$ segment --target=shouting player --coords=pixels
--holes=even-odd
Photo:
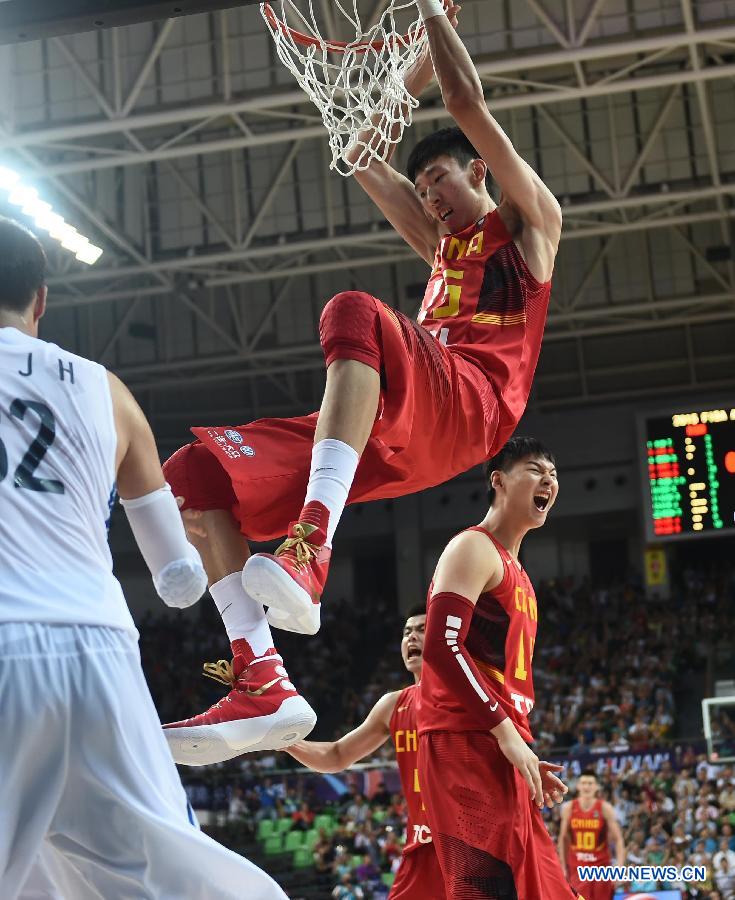
[[[113,569],[106,533],[116,484],[139,548],[151,572],[157,592],[169,606],[185,608],[198,600],[207,585],[199,556],[186,539],[176,504],[164,479],[150,426],[127,388],[101,366],[37,338],[38,325],[46,305],[46,256],[37,238],[16,222],[0,218],[0,747],[0,897],[4,900],[33,896],[29,874],[39,858],[38,879],[59,868],[76,885],[67,898],[241,898],[284,900],[286,895],[267,874],[199,832],[169,752],[140,665],[138,635]]]
[[[594,770],[584,770],[577,780],[578,796],[562,806],[558,846],[559,856],[572,884],[590,900],[613,900],[615,882],[589,881],[580,881],[578,870],[580,866],[605,866],[611,863],[610,844],[615,845],[616,865],[623,866],[625,862],[625,848],[623,836],[612,805],[598,797],[599,785]]]
[[[394,745],[402,787],[408,809],[407,837],[398,871],[390,893],[390,900],[441,900],[444,896],[441,871],[435,853],[420,794],[417,766],[418,745],[416,719],[416,701],[421,670],[426,614],[424,605],[410,610],[405,623],[401,645],[401,653],[405,667],[414,677],[414,684],[402,690],[389,693],[380,698],[361,725],[337,741],[331,742],[304,741],[287,748],[287,752],[310,769],[320,772],[331,773],[342,771],[372,753],[390,737]]]
[[[288,535],[274,555],[256,554],[246,562],[239,590],[233,581],[225,592],[215,582],[210,589],[241,661],[232,671],[246,672],[250,693],[244,701],[235,676],[227,703],[166,728],[174,758],[184,763],[200,750],[200,761],[211,763],[253,746],[253,732],[263,748],[261,717],[273,715],[274,704],[264,687],[273,680],[262,649],[247,648],[251,634],[264,634],[256,604],[268,606],[267,619],[277,628],[315,634],[334,533],[346,503],[401,496],[442,483],[492,456],[511,436],[525,408],[539,355],[561,227],[561,208],[547,187],[518,153],[487,107],[476,69],[454,27],[458,6],[445,11],[440,0],[418,0],[428,36],[430,55],[410,73],[411,90],[421,91],[435,70],[446,108],[458,126],[429,135],[412,150],[405,178],[386,162],[376,161],[355,177],[402,237],[432,269],[417,323],[359,290],[340,293],[326,304],[320,320],[320,338],[327,366],[326,389],[319,414],[291,419],[264,419],[242,427],[193,429],[198,440],[178,450],[164,468],[183,509],[202,514],[200,539],[217,543],[222,518],[203,515],[213,511],[233,516],[245,537],[260,541]],[[497,207],[485,186],[491,171],[503,197]],[[282,746],[272,719],[268,719],[274,747]],[[263,687],[260,713],[251,691]]]
[[[548,770],[562,767],[542,765],[528,745],[533,740],[528,719],[534,704],[532,664],[539,612],[533,587],[519,560],[520,545],[527,532],[543,525],[559,491],[554,456],[534,438],[513,437],[487,465],[490,507],[482,523],[457,535],[445,549],[437,565],[430,590],[419,706],[419,779],[446,891],[449,898],[520,900],[573,900],[578,896],[567,881],[538,807],[560,799],[566,787]]]

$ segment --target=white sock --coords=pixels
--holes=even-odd
[[[249,645],[255,659],[262,657],[270,650],[274,648],[274,643],[263,605],[246,593],[242,585],[242,571],[237,571],[211,585],[210,592],[224,623],[230,643],[236,640],[245,640]]]
[[[312,452],[310,475],[304,504],[314,500],[321,502],[330,512],[327,534],[326,546],[331,547],[332,539],[344,509],[360,458],[359,454],[347,444],[335,439],[324,439],[314,445]]]

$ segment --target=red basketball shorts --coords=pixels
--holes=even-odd
[[[389,894],[389,900],[445,900],[446,894],[444,890],[442,873],[433,842],[418,844],[408,852],[404,853],[392,887]]]
[[[570,900],[577,900],[578,894],[566,880],[552,840],[547,831],[540,813],[531,800],[525,781],[499,750],[496,740],[487,732],[430,732],[420,736],[418,765],[422,796],[449,900]]]
[[[615,889],[614,882],[603,882],[581,881],[577,876],[576,866],[570,863],[569,868],[570,877],[569,878],[570,884],[587,900],[613,900]],[[600,863],[600,865],[609,864],[609,859],[607,863]]]
[[[445,347],[417,323],[373,298],[379,316],[375,328],[380,344],[382,390],[378,413],[347,502],[352,503],[402,496],[441,484],[489,458],[511,434],[523,409],[510,415],[503,399],[503,374],[489,378],[480,367],[461,355],[461,346]],[[308,477],[317,413],[288,419],[261,419],[244,426],[191,428],[198,440],[180,449],[165,463],[164,472],[176,495],[185,497],[184,508],[231,509],[246,536],[257,542],[281,537],[302,508]],[[504,365],[498,371],[511,373]]]

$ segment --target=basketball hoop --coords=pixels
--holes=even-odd
[[[332,157],[331,168],[346,176],[367,168],[373,159],[385,160],[412,120],[413,111],[419,104],[406,88],[404,82],[405,75],[421,56],[426,46],[426,35],[414,0],[390,0],[377,22],[365,29],[357,8],[358,0],[351,0],[352,11],[345,9],[346,0],[328,0],[335,15],[341,13],[355,38],[344,41],[324,37],[313,8],[316,0],[302,0],[302,5],[308,4],[308,13],[300,11],[295,0],[278,0],[279,16],[270,3],[261,3],[261,13],[274,40],[278,56],[319,111],[328,133]],[[352,162],[346,158],[347,151],[357,146],[361,149]],[[405,30],[398,30],[396,16],[410,20]],[[361,130],[370,128],[367,142],[359,137]]]

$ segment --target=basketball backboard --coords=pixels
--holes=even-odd
[[[124,25],[220,10],[257,2],[257,0],[168,0],[164,2],[156,0],[71,0],[3,0],[0,4],[0,45],[51,37],[56,35],[77,33]]]
[[[704,731],[707,747],[707,753],[709,761],[715,763],[735,763],[735,696],[707,697],[702,700],[702,710]]]

